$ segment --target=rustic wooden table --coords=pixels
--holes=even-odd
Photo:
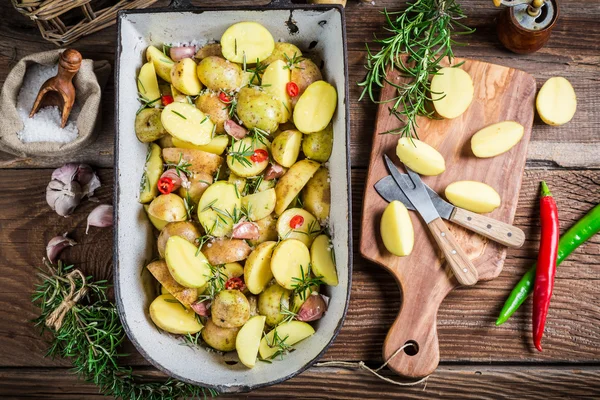
[[[535,258],[538,238],[537,191],[540,179],[548,181],[558,203],[563,231],[600,201],[600,102],[597,92],[600,88],[600,1],[561,0],[561,17],[547,46],[535,54],[520,56],[505,51],[495,36],[495,19],[499,12],[489,0],[461,0],[469,25],[478,30],[466,39],[470,46],[458,48],[456,54],[522,69],[536,76],[538,87],[550,76],[562,75],[572,82],[578,97],[578,109],[573,121],[562,127],[548,127],[536,119],[515,222],[529,237],[522,249],[509,251],[503,272],[497,279],[451,293],[439,310],[438,321],[442,362],[424,386],[398,388],[363,373],[337,368],[313,368],[287,382],[242,396],[260,398],[409,398],[586,397],[600,397],[600,236],[581,247],[558,271],[543,353],[533,350],[530,338],[530,302],[501,328],[494,325],[495,318],[510,289]],[[97,277],[112,276],[112,230],[93,229],[85,236],[85,219],[95,204],[85,201],[71,218],[59,218],[46,204],[44,191],[52,170],[68,161],[86,161],[99,169],[103,185],[97,194],[102,203],[112,200],[113,130],[113,81],[104,92],[102,130],[96,142],[79,154],[61,158],[19,158],[0,152],[0,396],[10,398],[101,399],[96,387],[78,381],[69,371],[69,361],[44,358],[47,346],[29,321],[37,315],[30,296],[48,239],[66,231],[81,244],[65,252],[63,257]],[[322,360],[365,361],[370,366],[380,365],[383,340],[398,311],[402,297],[395,283],[384,270],[363,260],[357,252],[362,197],[376,107],[367,101],[358,102],[359,88],[354,84],[363,78],[365,56],[364,43],[382,31],[383,17],[379,12],[385,7],[394,10],[403,8],[405,1],[377,0],[375,7],[350,0],[346,9],[351,90],[352,171],[355,249],[353,286],[348,315],[342,331]],[[0,3],[0,82],[4,81],[12,65],[23,56],[55,47],[42,39],[33,24],[14,10],[8,1]],[[116,29],[112,27],[83,39],[73,45],[88,58],[114,60]],[[129,363],[141,372],[161,377],[129,344]]]

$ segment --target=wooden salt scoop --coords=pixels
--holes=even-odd
[[[76,93],[72,80],[75,74],[79,71],[82,60],[82,56],[77,50],[71,49],[66,49],[60,56],[57,75],[47,80],[40,89],[29,116],[30,118],[42,108],[50,106],[57,106],[61,112],[62,118],[61,125],[64,129],[74,104]]]

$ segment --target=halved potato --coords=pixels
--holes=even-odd
[[[311,257],[312,270],[315,276],[320,276],[324,283],[331,286],[337,286],[338,280],[335,259],[334,249],[329,237],[326,235],[319,235],[313,242],[310,249]]]
[[[169,222],[162,230],[157,240],[157,249],[160,257],[164,258],[166,244],[168,239],[172,236],[177,236],[182,237],[194,245],[197,239],[201,236],[200,232],[196,226],[190,221]]]
[[[217,181],[206,189],[200,200],[198,207],[198,218],[205,230],[215,237],[222,237],[231,233],[233,226],[233,214],[241,212],[241,201],[235,189],[234,185],[224,181]]]
[[[291,346],[313,335],[315,331],[313,327],[306,322],[296,321],[292,321],[279,325],[262,338],[259,349],[260,356],[264,359],[269,359],[275,355],[281,348],[274,340],[275,332],[277,332],[278,339],[288,346]]]
[[[172,138],[173,147],[188,149],[193,149],[218,155],[222,155],[229,144],[229,137],[226,135],[218,135],[213,137],[209,143],[205,145],[195,145],[191,143],[181,140],[175,137]]]
[[[205,145],[211,142],[213,129],[214,125],[210,119],[201,111],[191,104],[185,103],[173,102],[165,107],[161,115],[161,121],[165,129],[173,136],[181,140],[197,145]]]
[[[306,184],[319,168],[320,164],[311,160],[302,160],[295,163],[278,181],[275,188],[277,200],[275,210],[275,214],[278,215],[282,214],[297,196]]]
[[[197,247],[181,237],[177,236],[172,236],[167,241],[165,249],[165,259],[170,272],[174,279],[181,285],[190,288],[201,288],[206,282],[211,273],[210,266],[207,259],[202,252],[199,252]]]
[[[320,223],[325,223],[329,217],[331,194],[329,172],[327,168],[321,167],[307,183],[302,193],[302,198],[305,209],[317,218]]]
[[[260,294],[273,277],[270,264],[273,250],[277,243],[273,241],[267,241],[257,246],[251,253],[246,261],[244,268],[244,280],[249,291],[254,294]]]
[[[392,201],[386,207],[381,219],[380,231],[383,243],[386,249],[391,253],[397,256],[408,256],[412,251],[414,243],[414,232],[411,219],[407,209],[400,201]]]
[[[273,251],[271,259],[271,269],[274,277],[280,286],[290,290],[294,289],[294,285],[297,283],[293,278],[302,279],[303,273],[307,274],[309,270],[310,258],[310,253],[306,245],[299,240],[293,239],[287,239],[279,243]]]
[[[293,115],[294,123],[299,131],[306,134],[320,131],[326,128],[333,116],[337,105],[337,93],[334,87],[330,84],[324,81],[316,81],[310,85],[300,97],[294,109]]]
[[[224,272],[228,279],[235,278],[243,276],[244,272],[244,268],[240,263],[236,262],[228,262],[230,263],[225,263],[225,264],[222,268],[223,272]]]
[[[147,61],[151,61],[153,64],[157,75],[164,80],[169,83],[171,83],[171,70],[174,64],[174,62],[169,56],[165,55],[162,51],[157,48],[153,46],[149,46],[146,51],[146,55]]]
[[[288,168],[292,166],[296,161],[298,157],[302,140],[302,133],[297,130],[288,130],[280,133],[273,141],[271,151],[274,160],[282,166]]]
[[[179,284],[172,276],[165,261],[163,260],[159,260],[151,263],[146,267],[166,291],[177,299],[181,303],[188,307],[198,299],[198,288],[187,288]]]
[[[155,217],[148,213],[149,206],[148,204],[144,204],[143,206],[148,218],[152,224],[158,231],[162,231],[163,228],[170,222],[159,219]]]
[[[239,92],[237,103],[236,111],[240,121],[242,121],[244,126],[249,129],[256,128],[269,132],[273,132],[277,130],[281,119],[281,103],[271,95],[260,88],[254,87],[243,87]]]
[[[432,94],[433,102],[436,111],[440,116],[450,119],[455,118],[463,114],[467,109],[472,101],[474,93],[473,81],[468,73],[458,67],[446,67],[439,70],[433,77],[431,81],[430,88]]]
[[[255,22],[240,22],[230,26],[223,34],[220,41],[222,53],[225,58],[231,62],[240,63],[246,62],[249,64],[264,60],[271,55],[275,46],[275,42],[270,32],[263,26]]]
[[[167,332],[175,334],[194,334],[202,330],[203,326],[198,320],[195,313],[192,309],[187,308],[171,295],[164,294],[157,297],[150,305],[149,311],[152,321],[161,329]]]
[[[187,213],[183,199],[175,194],[171,193],[157,196],[149,205],[147,212],[155,218],[167,222],[183,221],[187,220]]]
[[[223,158],[215,154],[197,149],[173,148],[164,148],[162,152],[164,161],[173,164],[177,165],[180,161],[185,164],[191,164],[186,168],[193,173],[204,173],[213,176],[222,164]]]
[[[195,96],[199,94],[202,89],[202,84],[199,79],[196,71],[197,67],[195,62],[190,58],[184,58],[174,64],[171,70],[171,82],[174,87],[182,93],[186,95]]]
[[[562,77],[552,77],[545,82],[539,92],[536,99],[536,106],[538,113],[543,121],[547,124],[556,126],[565,124],[570,121],[576,112],[577,104],[576,94],[572,86],[568,80]]]
[[[264,191],[242,197],[241,202],[242,206],[246,211],[247,218],[252,221],[256,221],[264,218],[270,215],[275,208],[276,202],[276,196],[275,189],[271,188]]]
[[[266,317],[258,315],[249,319],[240,330],[236,339],[236,348],[239,360],[248,368],[253,368],[256,362],[259,348],[263,333]]]
[[[315,217],[310,213],[304,209],[298,208],[290,208],[281,214],[277,221],[277,232],[282,239],[295,239],[299,240],[308,247],[320,232],[321,228]]]
[[[140,188],[139,203],[147,203],[153,200],[159,194],[157,183],[163,172],[163,161],[161,155],[161,150],[159,146],[153,143],[150,143],[148,149],[148,153],[141,182],[140,183]]]
[[[445,161],[442,155],[435,149],[426,143],[414,138],[403,137],[398,140],[396,149],[396,153],[399,159],[408,167],[421,175],[431,176],[438,175],[445,171]]]
[[[222,56],[222,52],[220,44],[216,43],[211,43],[213,44],[207,44],[200,48],[196,53],[194,57],[196,59],[200,61],[205,58],[211,56]]]
[[[156,105],[160,105],[161,95],[155,70],[154,66],[152,62],[148,62],[143,65],[140,70],[137,80],[137,85],[138,91],[143,98],[151,103],[152,106]]]
[[[288,121],[291,115],[291,103],[290,98],[287,92],[287,85],[290,81],[290,70],[285,62],[281,60],[276,60],[269,64],[264,73],[262,79],[262,85],[265,86],[265,91],[270,94],[275,98],[281,102],[281,116],[280,123],[284,123]]]
[[[234,185],[237,189],[238,193],[243,193],[246,188],[247,184],[247,179],[242,177],[237,176],[236,174],[232,172],[229,176],[228,178],[228,182]],[[243,199],[242,197],[242,206],[244,206]]]
[[[227,164],[232,172],[241,177],[250,177],[257,176],[265,170],[269,163],[269,159],[268,157],[263,160],[255,162],[251,158],[255,151],[260,149],[268,152],[270,144],[265,138],[265,144],[258,140],[255,140],[251,137],[245,137],[244,139],[234,142],[228,151]],[[240,161],[240,159],[244,159],[247,161]],[[236,154],[235,158],[232,154]]]
[[[453,205],[478,213],[487,213],[492,211],[499,207],[501,203],[500,195],[490,186],[481,182],[473,181],[457,181],[448,185],[445,190],[445,196]]]
[[[481,158],[487,158],[496,156],[507,152],[519,142],[523,136],[524,132],[524,127],[516,121],[504,121],[489,126],[480,130],[473,135],[471,139],[471,148],[475,156]]]

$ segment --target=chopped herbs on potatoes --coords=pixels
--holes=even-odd
[[[158,259],[146,267],[160,284],[162,292],[150,304],[150,315],[158,328],[181,336],[189,346],[205,345],[218,351],[237,351],[240,361],[250,369],[258,361],[281,359],[295,349],[291,346],[313,334],[315,329],[296,315],[301,305],[324,284],[336,285],[338,281],[333,250],[325,225],[330,209],[329,170],[321,164],[328,162],[334,143],[334,131],[331,121],[337,105],[337,89],[325,80],[318,66],[291,43],[275,42],[268,30],[255,22],[242,22],[228,27],[219,44],[206,45],[193,54],[173,51],[167,46],[148,46],[146,60],[136,80],[141,106],[135,121],[135,133],[140,141],[150,146],[140,185],[140,199],[152,224],[160,231],[157,240]]]

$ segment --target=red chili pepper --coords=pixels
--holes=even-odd
[[[220,92],[219,95],[219,99],[224,103],[229,104],[231,101],[230,97],[224,92]]]
[[[166,177],[161,177],[158,182],[157,187],[158,185],[158,190],[163,194],[168,194],[172,192],[174,188],[175,184],[175,183],[172,178]]]
[[[534,345],[540,351],[542,351],[541,342],[554,285],[558,249],[559,235],[559,223],[557,206],[545,182],[541,181],[541,188],[540,210],[541,234],[533,296],[533,316],[532,320]]]
[[[294,97],[298,95],[299,93],[299,88],[297,84],[293,82],[288,82],[286,85],[286,89],[287,93],[290,97]]]
[[[164,106],[166,106],[174,102],[174,100],[173,96],[169,95],[163,95],[162,97],[161,95],[161,100]]]
[[[290,220],[289,225],[292,229],[296,229],[300,228],[303,224],[304,222],[304,218],[300,215],[296,215]]]
[[[225,284],[225,289],[230,290],[238,290],[242,291],[245,290],[245,285],[241,278],[237,277],[231,277]]]
[[[250,158],[254,163],[259,163],[264,161],[268,159],[268,155],[269,156],[267,151],[263,149],[256,149],[253,154]]]

